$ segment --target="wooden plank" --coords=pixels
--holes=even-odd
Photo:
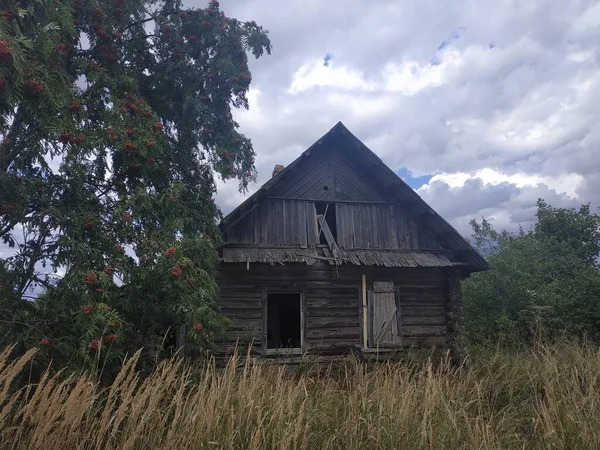
[[[282,216],[280,222],[283,228],[281,235],[281,245],[288,246],[292,246],[294,245],[292,237],[292,221],[293,219],[291,210],[293,205],[287,200],[281,201],[281,205]]]
[[[377,213],[378,213],[378,208],[374,205],[370,205],[370,214],[371,222],[370,227],[371,243],[371,247],[377,249],[381,248],[380,240],[380,229],[379,231],[380,223]]]
[[[322,186],[329,183],[329,166],[326,157],[316,157],[306,167],[298,171],[289,181],[289,188],[281,195],[285,197],[293,197],[304,198],[311,195],[311,193],[317,192],[322,196]]]
[[[347,298],[344,297],[342,300],[332,299],[328,296],[323,298],[315,298],[309,292],[308,305],[310,311],[320,309],[335,309],[336,311],[346,309],[352,310],[361,304],[355,299],[350,296]],[[353,296],[356,296],[356,291],[354,291]]]
[[[308,248],[308,223],[307,208],[308,202],[296,202],[297,210],[297,223],[296,228],[298,235],[298,244],[302,248]]]
[[[361,214],[360,221],[361,233],[363,245],[366,249],[371,249],[372,247],[371,243],[370,230],[371,223],[370,218],[370,205],[360,205],[360,216]]]
[[[388,293],[395,292],[394,289],[394,283],[392,282],[388,282],[374,281],[373,284],[373,291],[376,293]]]
[[[394,294],[395,296],[396,316],[397,340],[400,341],[402,340],[402,330],[403,324],[402,320],[404,317],[403,312],[401,306],[401,290],[397,287]]]
[[[401,316],[401,322],[402,326],[407,326],[420,325],[431,326],[444,325],[448,322],[445,313],[444,315],[432,316]]]
[[[311,330],[318,329],[330,328],[349,327],[359,327],[360,325],[358,317],[353,315],[348,317],[338,317],[330,316],[320,317],[308,316],[306,323],[307,329]]]
[[[301,311],[300,312],[300,325],[301,331],[300,329],[301,335],[300,344],[301,348],[304,348],[306,344],[307,316],[307,307],[306,290],[307,289],[303,288],[301,293],[300,304]]]
[[[370,205],[374,204],[381,205],[386,205],[390,206],[395,205],[391,202],[387,201],[374,201],[366,200],[362,201],[358,200],[343,200],[335,199],[334,202],[339,203],[354,205]],[[264,199],[271,200],[290,200],[320,202],[325,202],[327,201],[321,198],[302,197],[298,197],[286,196],[287,197],[280,196],[270,195],[264,197]]]
[[[263,288],[261,294],[262,318],[261,346],[263,353],[266,353],[267,347],[267,333],[268,329],[267,310],[267,292],[265,288]]]
[[[387,343],[392,343],[398,341],[398,335],[397,320],[396,316],[397,310],[394,290],[392,284],[392,290],[384,289],[374,290],[373,326],[374,344],[376,346]]]
[[[320,328],[307,330],[307,337],[308,341],[325,340],[323,339],[331,340],[356,342],[360,342],[360,329],[358,325],[352,327]]]
[[[344,190],[346,195],[353,199],[376,200],[383,200],[382,195],[372,186],[372,181],[365,178],[348,160],[341,152],[335,152],[335,183],[344,185]]]
[[[372,290],[368,290],[367,293],[367,340],[369,346],[373,346],[372,345],[374,341],[373,323],[374,305],[373,307],[374,298],[374,294]]]
[[[267,221],[267,244],[277,244],[276,233],[276,228],[277,226],[275,210],[276,201],[268,200],[270,201],[265,202]]]
[[[257,208],[253,213],[253,224],[254,222],[253,231],[252,244],[257,245],[261,244],[261,236],[262,220],[260,208]]]
[[[239,225],[240,231],[240,242],[244,244],[252,244],[254,236],[254,217],[252,213],[251,213],[246,216],[244,220],[240,221]]]
[[[388,219],[389,243],[389,248],[398,249],[398,238],[396,225],[396,221],[395,208],[392,206],[388,206],[388,215],[389,213]]]
[[[354,215],[353,213],[356,206],[347,204],[337,204],[336,206],[339,212],[337,219],[338,223],[342,225],[342,236],[340,239],[340,232],[338,228],[338,243],[343,241],[343,248],[354,248],[355,234]]]
[[[334,174],[335,168],[335,164],[334,160],[335,156],[333,152],[329,152],[328,156],[329,176],[329,184],[328,182],[329,189],[328,191],[329,195],[328,199],[333,199],[335,194],[335,178]]]
[[[317,236],[318,238],[318,227],[316,209],[314,202],[306,202],[307,220],[307,243],[309,248],[314,248],[318,243]]]
[[[334,257],[338,256],[338,247],[336,242],[323,215],[317,215],[317,219],[321,227],[321,232],[324,234],[330,248]]]
[[[269,243],[269,234],[268,236],[269,228],[269,218],[268,201],[262,200],[260,206],[260,243],[265,245]]]
[[[445,325],[439,326],[413,326],[403,325],[403,336],[414,337],[442,336],[446,335],[447,329]]]
[[[302,196],[304,192],[311,188],[321,175],[328,175],[326,159],[322,156],[310,157],[304,161],[293,171],[287,173],[284,181],[280,181],[277,185],[273,187],[271,193],[283,197]]]
[[[402,317],[422,317],[443,316],[446,314],[446,310],[445,305],[433,306],[417,306],[405,305],[402,298],[401,300],[401,309]]]
[[[273,228],[271,231],[274,235],[274,243],[277,245],[285,245],[285,236],[284,213],[284,201],[274,201],[273,208],[274,206],[274,217]]]
[[[345,240],[346,238],[345,224],[345,219],[343,216],[344,211],[342,205],[335,204],[331,204],[330,207],[335,209],[336,221],[336,242],[339,248],[346,248]]]
[[[398,244],[398,248],[405,249],[411,248],[407,239],[406,218],[405,213],[398,207],[395,208],[396,224],[397,236]]]

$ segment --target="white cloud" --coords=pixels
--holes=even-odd
[[[364,75],[359,71],[350,68],[346,66],[336,67],[334,61],[331,61],[328,66],[324,66],[323,60],[319,60],[304,64],[294,73],[292,82],[288,92],[291,94],[297,94],[312,88],[319,87],[331,87],[346,90],[353,90],[374,91],[377,87],[375,83],[364,79]]]
[[[461,188],[470,180],[478,179],[485,185],[498,185],[504,183],[508,183],[518,188],[529,186],[537,186],[544,185],[560,194],[565,194],[572,198],[577,198],[577,191],[583,181],[583,177],[577,173],[566,174],[556,177],[550,177],[532,174],[520,173],[507,174],[491,168],[484,168],[471,174],[463,172],[451,173],[443,173],[435,174],[428,183],[420,188],[419,193],[431,188],[431,183],[442,182],[446,184],[451,188]]]

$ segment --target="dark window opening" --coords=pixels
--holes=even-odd
[[[315,202],[316,212],[317,215],[324,215],[325,220],[330,230],[334,240],[335,240],[337,244],[337,232],[336,209],[335,204],[331,203],[317,202],[316,204]],[[319,244],[328,245],[327,240],[323,231],[321,231],[319,238]]]
[[[267,298],[267,348],[301,348],[301,294],[269,294]]]

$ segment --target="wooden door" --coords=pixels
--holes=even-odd
[[[389,344],[398,343],[401,337],[400,328],[400,319],[399,305],[397,301],[397,297],[393,282],[374,282],[372,294],[369,296],[371,301],[370,310],[371,316],[370,347],[381,347]]]

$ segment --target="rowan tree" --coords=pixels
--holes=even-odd
[[[25,346],[40,343],[47,351],[72,359],[89,360],[105,345],[129,349],[149,342],[149,337],[162,333],[166,325],[197,324],[195,336],[206,344],[219,321],[212,305],[217,291],[214,279],[219,241],[217,222],[220,213],[214,202],[215,176],[238,180],[241,191],[255,178],[254,151],[250,139],[240,133],[231,113],[234,108],[248,108],[247,92],[251,81],[247,55],[261,56],[272,49],[266,31],[254,22],[242,22],[224,15],[217,0],[212,0],[206,8],[184,8],[179,0],[1,0],[0,10],[0,238],[16,252],[0,262],[1,328],[3,336],[21,336]],[[101,310],[113,316],[90,322],[91,314]]]

